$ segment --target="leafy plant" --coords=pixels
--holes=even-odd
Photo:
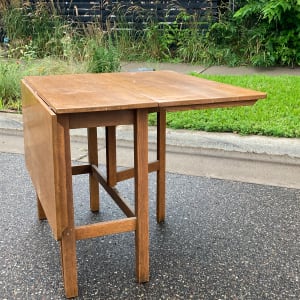
[[[111,42],[106,45],[98,41],[91,40],[89,48],[88,66],[87,68],[88,72],[95,73],[112,72],[120,70],[120,62],[119,55],[117,49],[113,46]]]
[[[299,38],[300,34],[300,0],[262,0],[258,1],[252,0],[248,0],[246,5],[241,8],[235,13],[234,17],[240,25],[246,26],[250,32],[260,33],[256,40],[256,44],[259,44],[259,49],[250,51],[250,57],[254,56],[251,62],[262,61],[265,66],[277,64],[294,66],[294,65],[300,64],[300,42]]]

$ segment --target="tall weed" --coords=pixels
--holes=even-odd
[[[109,39],[106,43],[100,38],[99,40],[93,39],[89,41],[87,49],[88,49],[87,56],[87,71],[93,73],[115,72],[120,70],[120,58],[117,50]]]
[[[67,24],[57,12],[54,5],[49,5],[49,2],[45,1],[37,1],[35,5],[30,4],[29,2],[19,6],[11,6],[2,13],[2,21],[10,41],[10,55],[15,58],[21,57],[26,48],[30,47],[32,52],[34,51],[36,57],[40,58],[51,55],[64,56],[64,39],[72,32],[70,24]]]
[[[0,96],[1,106],[5,107],[14,103],[17,103],[20,98],[20,80],[22,79],[23,75],[22,71],[22,67],[18,61],[10,62],[6,62],[0,61]]]

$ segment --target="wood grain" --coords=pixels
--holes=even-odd
[[[159,71],[155,72],[141,72],[98,74],[81,74],[26,77],[22,82],[25,153],[26,164],[37,193],[38,215],[41,220],[47,217],[55,238],[61,241],[61,252],[63,275],[66,297],[78,296],[76,250],[76,240],[135,230],[136,262],[136,274],[138,282],[147,282],[149,278],[149,219],[148,196],[148,172],[157,171],[157,221],[162,222],[165,217],[165,175],[166,111],[249,105],[254,104],[257,100],[267,97],[264,93],[198,78],[169,71]],[[113,199],[129,219],[125,219],[75,227],[72,187],[72,175],[90,173],[90,204],[93,211],[99,211],[99,182]],[[134,124],[134,168],[117,172],[116,147],[116,125]],[[88,128],[88,145],[89,165],[71,167],[70,138],[69,128]],[[106,126],[108,175],[106,180],[100,173],[98,169],[97,138],[97,126]],[[157,112],[157,160],[148,164],[148,112]],[[135,181],[135,210],[130,207],[114,187],[117,182],[132,177]]]
[[[61,219],[66,222],[67,227],[63,230],[60,242],[61,248],[61,255],[63,276],[65,292],[66,297],[69,298],[74,297],[78,295],[77,270],[76,245],[74,217],[73,192],[72,189],[72,177],[71,154],[70,144],[69,121],[68,115],[62,115],[57,118],[57,137],[54,146],[55,153],[54,151],[56,165],[55,172],[55,178],[57,178],[56,186],[58,197],[57,197],[61,207]],[[66,206],[66,210],[62,209]]]
[[[153,72],[143,72],[88,74],[78,74],[43,76],[31,76],[24,78],[32,88],[48,105],[56,114],[65,113],[122,110],[162,107],[177,107],[182,106],[220,103],[229,102],[238,104],[240,102],[261,99],[266,97],[265,93],[199,78],[170,71],[157,71]]]
[[[87,128],[88,144],[88,160],[90,165],[94,165],[98,166],[98,150],[97,131],[97,127]],[[89,176],[90,198],[90,207],[91,211],[95,212],[99,212],[100,207],[99,184],[97,178],[94,177],[92,173],[90,173]]]
[[[156,107],[157,105],[154,101],[143,95],[135,93],[131,86],[127,86],[126,76],[122,75],[124,73],[106,73],[102,74],[82,74],[39,76],[31,76],[24,78],[28,83],[49,106],[57,114],[63,113],[86,112],[97,111],[120,110],[141,108],[148,107]]]
[[[166,111],[162,108],[157,114],[157,159],[159,163],[159,167],[157,171],[157,192],[156,199],[157,197],[156,206],[156,214],[157,222],[163,222],[165,219],[165,206],[166,208],[165,199],[165,186],[166,158]]]
[[[135,179],[135,211],[137,222],[135,237],[136,253],[136,274],[138,282],[145,282],[149,281],[149,218],[148,195],[148,117],[147,110],[136,110],[136,120],[134,126],[134,157]]]
[[[85,239],[98,237],[108,235],[122,233],[126,232],[133,231],[136,229],[136,217],[132,217],[127,219],[115,220],[97,223],[86,225],[78,226],[75,228],[76,236],[76,240],[80,240]]]
[[[106,140],[106,157],[107,167],[107,181],[108,185],[112,187],[116,185],[117,181],[117,174],[116,176],[117,168],[116,145],[116,127],[114,126],[109,126],[105,128]]]
[[[97,167],[93,165],[92,168],[93,175],[97,178],[98,181],[102,186],[115,202],[127,217],[131,217],[135,216],[135,213],[130,204],[124,199],[122,197],[116,188],[110,186],[105,178],[101,173]]]
[[[57,117],[49,108],[31,89],[23,80],[21,85],[22,93],[23,118],[24,126],[24,145],[26,166],[29,172],[41,206],[47,218],[52,230],[53,234],[56,239],[60,239],[62,232],[67,226],[66,220],[63,217],[66,210],[65,203],[60,202],[58,183],[59,179],[56,175],[59,167],[55,153],[55,146],[57,142]]]

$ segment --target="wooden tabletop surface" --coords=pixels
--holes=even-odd
[[[170,71],[152,71],[150,72],[128,72],[112,73],[90,74],[76,74],[41,76],[27,76],[24,80],[47,104],[56,114],[69,113],[99,111],[134,109],[138,108],[173,107],[207,104],[226,102],[231,102],[248,101],[261,99],[266,97],[265,93],[255,91],[203,79]]]

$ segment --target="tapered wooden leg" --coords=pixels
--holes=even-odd
[[[61,256],[62,270],[64,282],[65,294],[67,298],[75,297],[78,295],[77,272],[76,245],[74,218],[73,196],[72,187],[72,177],[71,156],[70,145],[69,122],[67,117],[60,117],[57,126],[57,141],[55,153],[56,153],[56,163],[59,167],[57,185],[59,185],[58,204],[66,203],[66,209],[61,211],[61,218],[65,226],[62,232],[60,241],[61,249]]]
[[[42,206],[39,198],[37,194],[36,196],[37,200],[37,208],[38,216],[39,220],[43,220],[47,219],[46,215]]]
[[[88,137],[88,156],[89,164],[92,164],[98,166],[98,151],[97,132],[97,128],[89,128],[87,129]],[[99,184],[96,178],[91,174],[89,176],[90,198],[90,207],[91,211],[96,212],[98,212],[100,204],[99,203]]]
[[[63,278],[64,281],[65,297],[70,298],[78,296],[77,272],[76,244],[74,227],[70,227],[63,232],[61,242],[60,240],[61,248],[61,258]]]
[[[157,159],[159,162],[159,169],[157,172],[157,209],[156,214],[157,218],[157,222],[163,222],[165,219],[165,195],[166,191],[165,187],[166,165],[166,110],[162,110],[157,113]]]
[[[117,173],[116,152],[116,126],[108,126],[110,127],[106,127],[106,153],[107,173],[107,181],[108,185],[112,187],[116,185],[117,181]]]
[[[145,282],[149,281],[149,238],[148,195],[148,115],[146,110],[136,110],[136,117],[134,127],[134,157],[135,179],[135,213],[137,221],[135,237],[136,247],[136,274],[138,282]]]

